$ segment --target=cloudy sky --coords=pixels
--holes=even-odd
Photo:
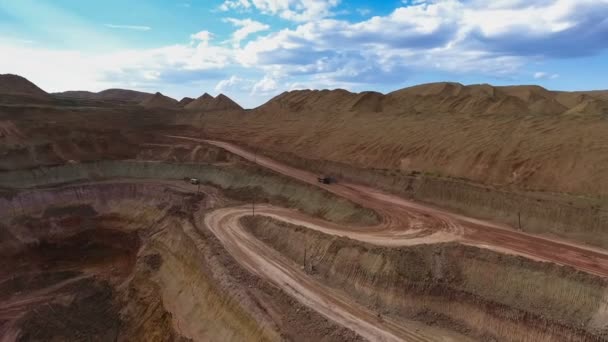
[[[13,73],[25,76],[49,92],[78,89],[95,91],[116,87],[162,92],[178,99],[184,96],[196,97],[207,91],[212,94],[225,93],[247,107],[253,107],[284,91],[304,88],[390,91],[414,84],[439,81],[454,81],[463,83],[520,84],[539,84],[553,90],[608,89],[608,0],[385,0],[381,1],[339,0],[0,0],[0,73]]]

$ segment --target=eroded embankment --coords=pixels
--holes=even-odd
[[[207,184],[222,188],[232,197],[246,201],[268,202],[299,209],[305,213],[332,221],[357,225],[371,225],[379,222],[379,217],[375,212],[357,205],[347,200],[306,184],[303,184],[288,178],[248,164],[240,164],[229,166],[221,166],[210,164],[178,164],[155,162],[129,161],[104,161],[92,163],[76,164],[0,173],[0,187],[15,189],[39,187],[77,182],[110,179],[153,179],[180,180],[186,177],[195,177]]]
[[[489,186],[471,182],[464,179],[449,178],[412,171],[407,172],[396,169],[372,169],[358,168],[348,164],[324,160],[305,159],[292,153],[261,151],[265,155],[294,167],[320,173],[333,175],[343,181],[366,185],[408,198],[437,205],[466,215],[488,219],[498,222],[502,222],[525,232],[536,234],[547,234],[604,248],[608,247],[608,235],[602,233],[608,225],[608,211],[605,198],[580,196],[573,194],[561,194],[538,191],[518,191],[509,184]]]
[[[0,335],[3,340],[105,340],[134,341],[211,340],[234,341],[252,340],[263,341],[286,340],[357,341],[358,336],[297,303],[275,287],[269,287],[265,281],[246,272],[227,253],[211,233],[195,225],[191,215],[202,215],[211,208],[228,204],[215,189],[204,187],[199,195],[196,187],[168,182],[122,182],[74,185],[42,190],[26,190],[1,199],[0,226],[0,255],[5,261],[0,269]]]
[[[426,245],[392,248],[378,246],[325,234],[265,217],[244,217],[243,224],[256,237],[295,263],[305,268],[309,274],[332,288],[349,294],[354,300],[388,317],[399,319],[412,319],[449,328],[482,340],[519,341],[600,341],[608,337],[605,318],[607,285],[603,279],[552,264],[531,261],[523,258],[503,255],[487,250],[455,244]]]
[[[166,204],[182,198],[177,192],[166,191],[165,187],[124,184],[67,187],[44,191],[27,191],[0,199],[0,223],[1,227],[0,252],[3,262],[0,280],[3,291],[1,310],[3,338],[23,340],[109,340],[124,339],[122,332],[129,317],[123,316],[124,296],[138,262],[137,256],[142,245],[141,232],[150,228],[167,214]],[[162,309],[151,307],[147,315],[157,321],[157,327],[150,330],[150,336],[156,335],[166,338],[173,336],[170,316]]]

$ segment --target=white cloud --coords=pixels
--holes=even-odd
[[[396,9],[388,16],[377,16],[355,23],[342,20],[322,19],[304,23],[292,29],[284,29],[255,39],[236,52],[238,61],[245,66],[258,66],[265,70],[270,67],[279,68],[289,75],[307,75],[329,80],[365,83],[382,83],[402,81],[409,70],[435,70],[453,73],[473,73],[501,77],[512,77],[527,61],[549,58],[562,58],[574,55],[587,55],[606,48],[604,41],[608,33],[608,26],[601,22],[608,14],[608,0],[540,0],[531,5],[520,0],[505,0],[495,4],[479,1],[436,0],[420,2]]]
[[[264,14],[271,15],[277,15],[284,19],[299,22],[303,22],[328,17],[333,15],[332,10],[339,5],[340,0],[225,0],[219,8],[224,11],[233,10],[246,10],[254,8]]]
[[[251,7],[251,3],[247,0],[228,0],[224,1],[220,6],[220,10],[225,11],[227,11],[233,9],[248,9]]]
[[[147,26],[133,25],[122,25],[108,24],[103,25],[109,28],[120,29],[134,30],[139,31],[147,31],[151,30],[151,27]]]
[[[535,79],[554,79],[559,78],[559,74],[555,74],[543,72],[537,72],[533,75]]]
[[[104,53],[88,53],[75,50],[64,50],[50,49],[39,46],[31,46],[0,42],[1,60],[0,73],[15,73],[25,76],[48,91],[59,91],[70,89],[100,90],[105,88],[118,86],[124,87],[154,84],[158,87],[163,87],[170,83],[186,83],[197,80],[222,76],[224,68],[235,64],[231,49],[219,46],[210,46],[204,41],[190,45],[175,45],[152,49],[128,50]]]
[[[230,78],[222,80],[214,87],[217,92],[222,92],[239,90],[242,91],[250,88],[253,81],[239,77],[233,74]]]
[[[211,32],[204,30],[197,33],[193,34],[190,35],[190,38],[194,40],[199,40],[204,43],[208,43],[214,36]]]
[[[259,32],[268,30],[271,26],[249,19],[244,19],[226,18],[225,21],[230,23],[240,28],[235,31],[232,35],[232,39],[231,39],[233,46],[238,48],[240,45],[240,43],[250,35]]]
[[[276,91],[278,88],[278,83],[273,77],[269,75],[265,75],[261,80],[254,84],[254,85],[251,92],[253,94],[267,94]]]
[[[206,30],[190,35],[192,42],[149,49],[131,49],[99,54],[85,51],[47,49],[38,40],[36,44],[26,44],[6,37],[0,38],[0,72],[21,73],[48,90],[82,89],[97,90],[112,86],[145,86],[163,88],[179,84],[192,85],[199,81],[216,90],[240,92],[252,98],[258,98],[294,87],[315,87],[376,88],[402,84],[410,73],[422,71],[460,73],[476,76],[509,77],[517,75],[539,79],[554,79],[560,75],[541,71],[525,74],[523,66],[548,59],[593,55],[606,49],[608,0],[501,0],[490,2],[479,0],[434,0],[411,2],[387,15],[373,17],[358,21],[339,20],[331,17],[338,4],[337,0],[233,0],[222,3],[225,10],[255,11],[303,22],[270,32],[270,26],[250,19],[224,19],[236,27],[228,43],[214,40],[214,34]]]

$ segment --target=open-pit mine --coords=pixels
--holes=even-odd
[[[604,171],[608,154],[608,127],[604,118],[580,111],[583,101],[607,102],[605,94],[576,95],[535,88],[489,87],[436,84],[408,88],[391,94],[299,91],[282,94],[259,108],[246,110],[224,95],[178,101],[163,95],[113,89],[98,93],[76,92],[49,94],[18,75],[0,75],[0,330],[0,341],[575,341],[608,340],[608,179]],[[512,112],[523,113],[511,142],[498,146],[495,133],[513,125]],[[562,103],[549,119],[536,112],[538,98]],[[587,131],[586,140],[562,141],[559,133],[575,126]],[[586,156],[574,153],[592,144],[596,148]],[[570,172],[552,167],[569,164]],[[480,115],[476,121],[461,112]],[[504,103],[517,103],[515,110]]]

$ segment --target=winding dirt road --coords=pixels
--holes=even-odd
[[[368,242],[384,245],[410,245],[420,243],[431,243],[453,241],[507,253],[568,266],[599,276],[608,277],[608,251],[562,240],[524,233],[508,226],[453,213],[442,209],[404,199],[394,195],[365,186],[343,183],[328,185],[318,183],[316,174],[289,166],[264,156],[260,156],[231,143],[180,136],[168,136],[168,137],[206,143],[219,147],[250,161],[279,173],[322,188],[330,192],[378,212],[384,220],[379,226],[366,228],[348,227],[334,227],[335,233]]]
[[[435,341],[445,342],[458,341],[469,341],[470,339],[460,334],[439,328],[427,326],[417,322],[402,320],[396,321],[387,317],[379,318],[376,313],[363,306],[358,304],[344,293],[318,282],[299,267],[251,235],[241,223],[241,218],[251,215],[251,206],[218,209],[200,219],[214,233],[233,257],[249,271],[275,284],[292,297],[330,319],[356,332],[361,336],[371,341],[410,341],[414,342]],[[265,205],[256,206],[256,215],[262,215],[304,226],[333,234],[341,232],[313,223],[309,218],[292,210]],[[196,226],[204,224],[199,221]]]

